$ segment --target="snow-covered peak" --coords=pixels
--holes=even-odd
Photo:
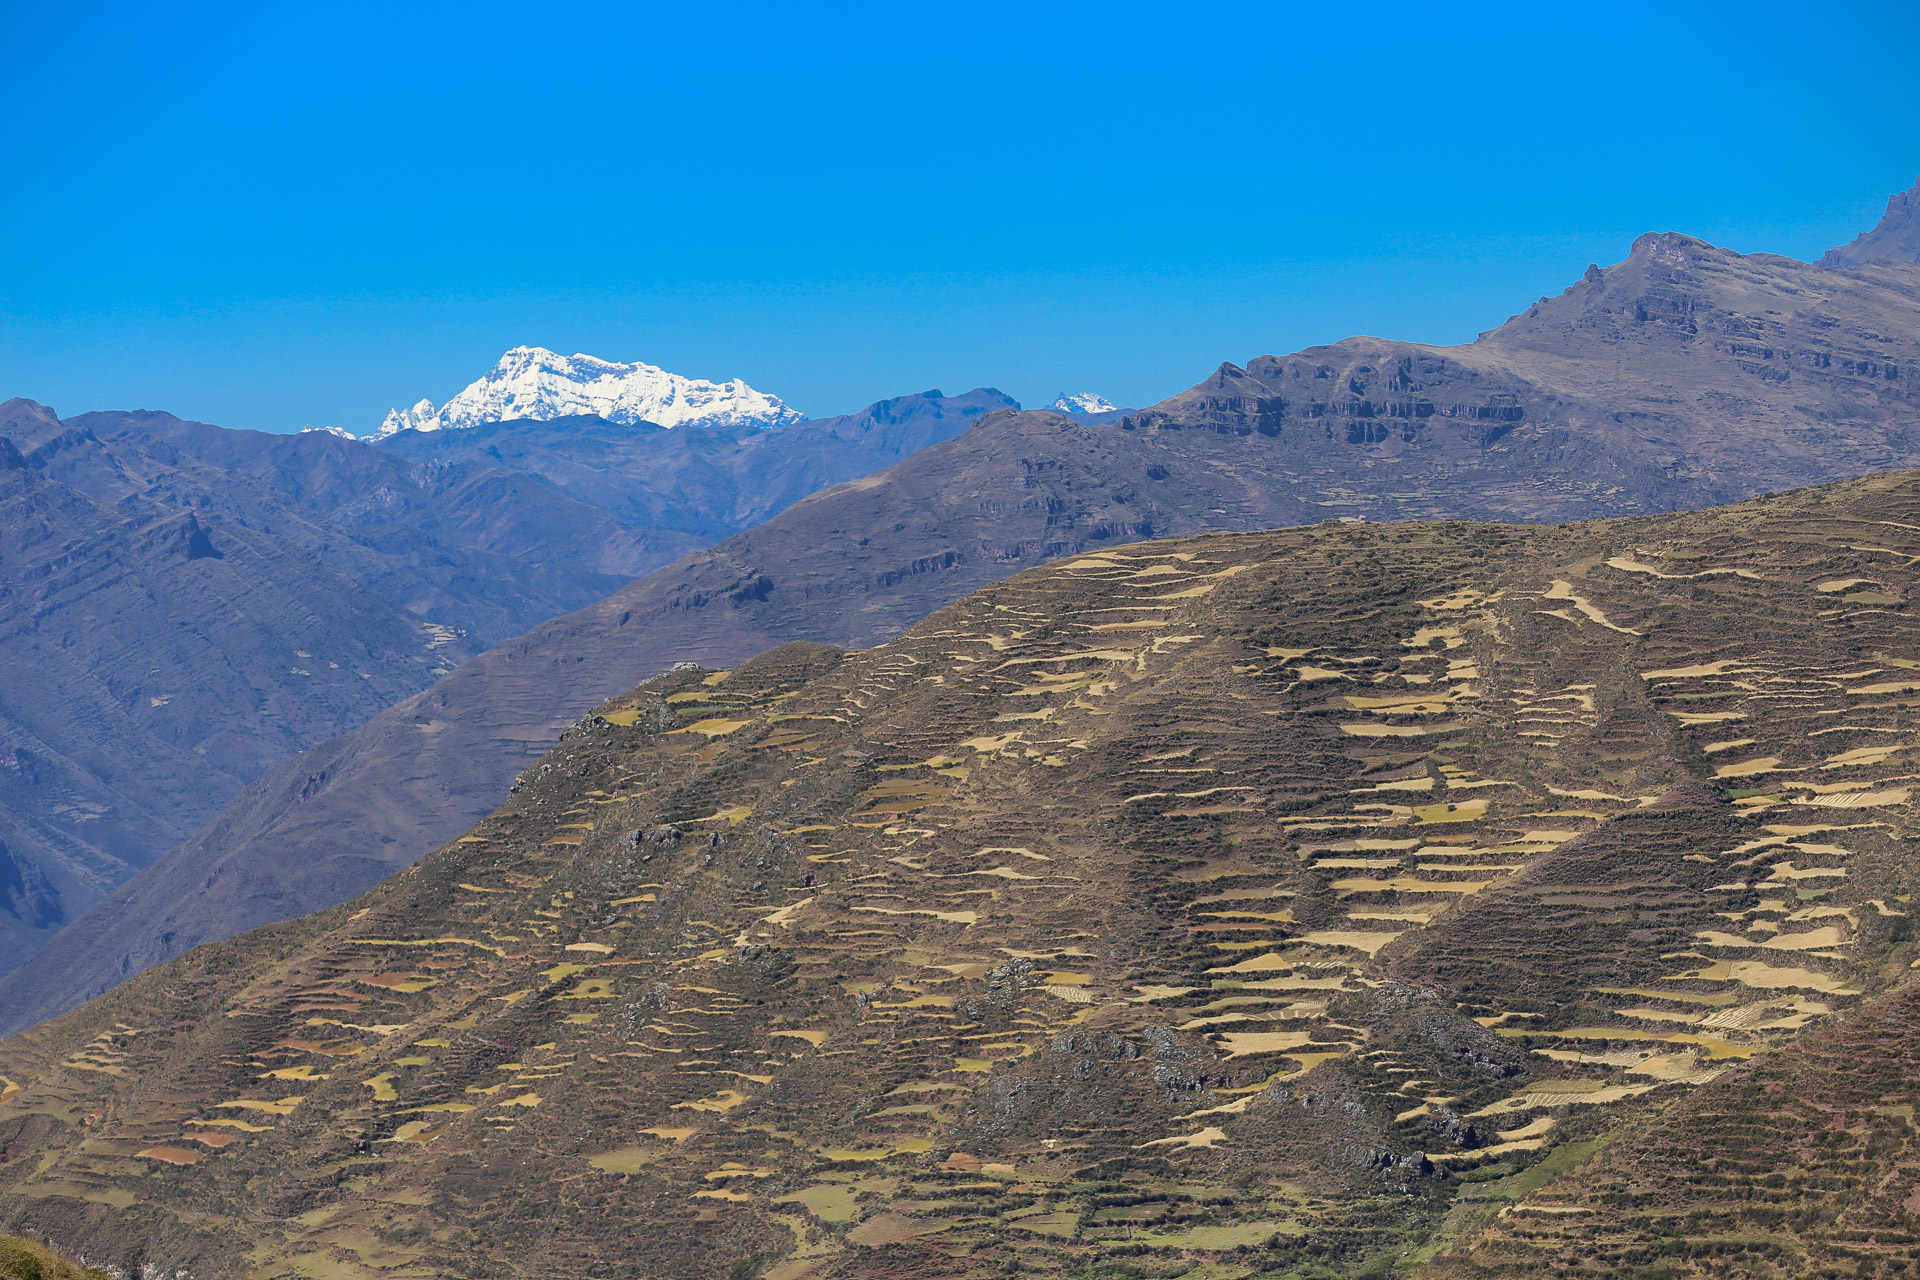
[[[412,429],[431,430],[437,427],[428,425],[433,422],[436,412],[430,400],[422,398],[407,410],[391,409],[377,432],[376,438],[384,437],[400,431]]]
[[[570,416],[596,416],[615,423],[649,423],[662,427],[756,426],[766,430],[803,420],[804,414],[736,379],[723,383],[686,378],[643,363],[616,363],[581,354],[563,356],[541,347],[521,346],[508,351],[491,370],[437,410],[425,398],[406,411],[390,410],[377,435],[382,438],[407,429],[426,431],[474,427],[485,423],[525,419],[544,421]]]
[[[317,432],[329,434],[345,439],[356,440],[360,438],[342,428],[332,425],[326,425],[318,427],[307,425],[302,428],[300,434],[305,434]]]
[[[1070,394],[1064,392],[1047,407],[1055,413],[1078,416],[1106,413],[1115,411],[1117,407],[1100,395],[1089,392]]]

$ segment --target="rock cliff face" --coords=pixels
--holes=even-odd
[[[1920,714],[1911,603],[1920,584],[1920,472],[1906,471],[1703,511],[1559,526],[1472,523],[1340,524],[1104,547],[1011,577],[862,652],[794,643],[727,670],[673,670],[592,709],[471,830],[353,902],[193,951],[0,1048],[0,1225],[117,1263],[220,1276],[802,1278],[1159,1274],[1552,1274],[1725,1274],[1729,1248],[1757,1275],[1868,1274],[1913,1246],[1920,1173],[1911,1157],[1914,777]]]
[[[1464,347],[1437,348],[1363,338],[1221,369],[1208,382],[1128,420],[1140,432],[1203,430],[1236,435],[1326,513],[1376,519],[1450,516],[1552,520],[1684,508],[1909,464],[1920,455],[1920,266],[1889,262],[1858,271],[1835,271],[1766,255],[1739,255],[1678,234],[1642,236],[1626,261],[1587,277]]]
[[[1821,265],[1839,268],[1853,268],[1872,262],[1886,261],[1908,263],[1920,261],[1920,181],[1915,187],[1890,197],[1887,209],[1880,223],[1845,246],[1829,251],[1821,260]]]

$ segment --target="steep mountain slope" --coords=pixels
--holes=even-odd
[[[766,437],[772,447],[714,433],[620,428],[621,440],[595,438],[595,423],[511,424],[463,434],[487,440],[484,453],[417,460],[319,432],[293,437],[229,430],[155,413],[98,413],[62,420],[46,407],[18,399],[0,406],[0,442],[11,441],[0,501],[10,539],[0,543],[0,624],[10,639],[0,685],[0,742],[10,771],[0,775],[0,972],[13,967],[105,893],[201,828],[265,769],[394,705],[491,641],[599,598],[684,551],[758,520],[811,488],[866,472],[1011,402],[985,389],[957,397],[910,396]],[[361,890],[395,863],[368,859],[353,840],[311,852],[301,872],[335,898]],[[670,461],[648,439],[688,439]],[[411,776],[391,761],[384,786]],[[680,500],[705,484],[704,507]]]
[[[1455,1269],[1501,1241],[1573,1230],[1539,1188],[1585,1161],[1607,1214],[1645,1204],[1605,1182],[1611,1152],[1737,1106],[1761,1146],[1768,1082],[1858,1045],[1898,1058],[1898,1000],[1917,952],[1903,906],[1919,886],[1912,840],[1920,472],[1905,472],[1693,513],[1565,526],[1345,525],[1193,538],[1081,555],[992,586],[864,653],[793,644],[729,671],[677,670],[598,708],[478,827],[353,903],[200,949],[0,1048],[0,1224],[83,1251],[206,1275],[948,1277],[1012,1274],[1377,1274],[1419,1262]],[[1869,1127],[1912,1106],[1911,1081],[1889,1076],[1796,1107],[1812,1177],[1875,1175],[1874,1206],[1904,1205],[1920,1175]],[[1810,1113],[1854,1107],[1847,1131]]]
[[[325,903],[347,882],[328,872],[344,851],[397,868],[479,815],[560,726],[612,692],[676,659],[728,663],[776,642],[803,639],[860,645],[884,639],[937,606],[1035,561],[1133,539],[1354,517],[1563,519],[1684,507],[1920,461],[1920,264],[1882,263],[1845,271],[1720,250],[1677,235],[1640,239],[1628,257],[1465,347],[1442,349],[1361,339],[1222,370],[1201,386],[1113,425],[991,415],[962,437],[868,479],[798,504],[757,532],[686,559],[588,609],[511,642],[426,696],[266,777],[236,807],[61,940],[35,967],[0,983],[0,1029],[19,1029],[197,941]]]
[[[991,388],[981,388],[949,398],[937,390],[880,401],[857,413],[804,422],[774,432],[751,426],[677,430],[588,418],[478,425],[461,431],[403,432],[381,442],[381,452],[419,462],[467,461],[536,476],[570,496],[607,512],[629,527],[673,531],[713,542],[759,523],[809,493],[878,470],[928,446],[961,433],[972,419],[991,411],[1020,408],[1016,401]]]
[[[1537,1276],[1556,1258],[1579,1256],[1588,1275],[1725,1276],[1734,1266],[1747,1275],[1905,1275],[1920,1241],[1920,1182],[1915,1179],[1913,1110],[1920,1104],[1920,1011],[1912,980],[1838,1024],[1823,1027],[1779,1052],[1724,1072],[1721,1078],[1627,1131],[1558,1178],[1533,1180],[1506,1213],[1435,1268],[1441,1277]],[[1910,935],[1910,922],[1901,916],[1894,929]]]
[[[403,431],[431,432],[469,428],[496,422],[590,416],[621,424],[647,423],[660,428],[740,427],[762,430],[798,423],[804,416],[775,397],[756,391],[737,378],[725,383],[686,378],[643,363],[617,363],[581,354],[565,357],[544,348],[524,345],[507,351],[493,368],[437,410],[424,398],[407,411],[391,410],[376,434],[381,438]]]
[[[1029,564],[1083,549],[1223,524],[1298,523],[1307,509],[1228,464],[1202,465],[1222,438],[1189,434],[1147,443],[1051,414],[990,414],[957,440],[934,446],[877,475],[806,498],[766,523],[632,584],[592,607],[550,622],[486,654],[353,732],[287,761],[250,788],[220,819],[106,900],[27,965],[0,981],[0,1028],[12,1032],[88,998],[144,967],[207,940],[342,900],[449,838],[494,806],[516,773],[545,752],[556,734],[606,696],[678,661],[733,662],[798,636],[854,646],[881,642],[946,602]]]
[[[9,439],[0,439],[0,756],[0,963],[15,965],[102,895],[203,825],[272,762],[362,723],[392,702],[417,692],[468,650],[284,540],[211,516],[163,511],[146,504],[103,506],[30,466]]]

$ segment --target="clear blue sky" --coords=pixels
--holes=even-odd
[[[154,407],[235,427],[373,426],[390,405],[449,396],[519,342],[655,363],[698,377],[740,376],[817,416],[904,391],[995,384],[1031,404],[1080,388],[1139,405],[1191,386],[1218,364],[1362,333],[1442,343],[1468,340],[1654,230],[1681,230],[1733,248],[1811,257],[1865,228],[1920,169],[1920,6],[1902,2],[1461,4],[988,3],[778,4],[102,4],[0,0],[6,79],[0,94],[0,397],[26,394],[62,411]]]

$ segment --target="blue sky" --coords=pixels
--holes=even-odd
[[[906,391],[994,384],[1032,404],[1082,388],[1137,405],[1183,390],[1219,364],[1363,333],[1437,343],[1461,342],[1625,252],[1638,232],[1678,229],[1736,249],[1810,257],[1866,228],[1920,170],[1920,6],[1893,2],[1798,4],[939,4],[38,4],[0,0],[0,45],[10,50],[0,127],[0,397],[26,394],[62,411],[154,407],[235,427],[372,426],[390,405],[446,398],[519,342],[653,363],[699,377],[739,376],[817,416]]]

